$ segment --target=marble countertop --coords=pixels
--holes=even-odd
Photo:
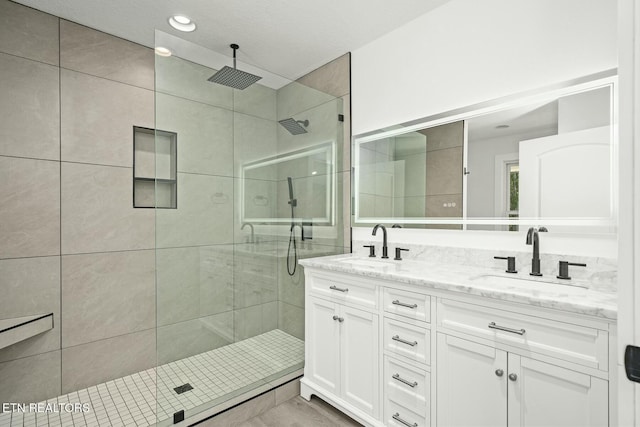
[[[501,300],[526,304],[569,312],[594,316],[611,320],[617,319],[617,294],[614,288],[608,289],[587,289],[587,284],[577,280],[564,281],[551,276],[539,278],[530,276],[525,272],[510,274],[498,269],[407,260],[398,261],[363,257],[357,253],[304,259],[299,262],[305,267],[334,271],[399,282],[437,290],[445,290]]]

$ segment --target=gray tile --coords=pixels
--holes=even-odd
[[[67,70],[61,70],[61,155],[63,161],[133,167],[133,126],[154,128],[154,95],[152,91]]]
[[[155,285],[155,253],[151,250],[62,256],[62,302],[64,309],[62,316],[62,346],[68,347],[148,329],[155,327],[156,304]]]
[[[59,162],[4,157],[0,157],[0,221],[0,239],[3,243],[0,247],[0,258],[28,257],[37,256],[56,255],[60,253],[60,166]]]
[[[350,53],[347,53],[322,66],[298,79],[297,82],[304,85],[335,97],[340,97],[350,93]]]
[[[425,197],[426,207],[426,216],[430,218],[433,217],[441,217],[462,218],[462,193],[458,194],[454,194],[431,196]]]
[[[427,152],[426,167],[426,195],[431,196],[435,195],[456,194],[462,192],[462,166],[463,158],[462,147],[456,147],[445,149]]]
[[[263,86],[258,83],[251,86],[243,90],[233,90],[234,111],[263,118],[269,120],[276,120],[277,113],[276,98],[276,90]]]
[[[159,327],[157,331],[157,355],[159,364],[164,364],[208,351],[224,346],[233,342],[233,316],[231,311],[214,315]]]
[[[2,381],[2,387],[0,387],[0,402],[23,402],[28,403],[37,402],[60,395],[60,350],[1,363],[0,364],[0,377]]]
[[[464,140],[464,122],[461,121],[451,123],[430,128],[419,131],[417,131],[427,136],[427,151],[439,150],[449,148],[458,147],[462,147]]]
[[[61,67],[153,90],[154,86],[154,54],[152,49],[66,20],[60,20],[60,57]]]
[[[335,97],[297,82],[293,82],[277,90],[278,121],[289,117],[293,117],[297,119],[302,119],[296,115],[335,99]]]
[[[154,328],[150,330],[143,331],[68,348],[62,349],[62,393],[67,393],[148,369],[155,366],[156,354],[156,333]]]
[[[279,315],[278,328],[285,332],[298,338],[304,340],[304,308],[299,307],[282,302],[279,302]]]
[[[275,156],[278,152],[277,130],[275,126],[279,126],[276,122],[255,117],[239,113],[234,113],[234,176],[241,176],[242,168],[245,164]]]
[[[230,225],[233,221],[234,200],[233,195],[233,178],[215,176],[178,173],[178,209],[165,209],[156,211],[157,237],[157,247],[163,248],[221,244],[228,244],[233,242],[233,229]]]
[[[149,209],[134,209],[132,201],[132,168],[126,168],[66,163],[62,163],[62,252],[68,254],[154,248],[154,211]]]
[[[295,379],[275,389],[276,397],[276,405],[280,405],[288,400],[300,395],[300,379]]]
[[[239,341],[256,336],[263,332],[262,317],[262,305],[259,304],[248,307],[234,310],[234,328],[235,332],[234,337],[235,341]]]
[[[54,329],[0,350],[0,361],[6,361],[12,359],[48,352],[60,348],[60,257],[50,257],[25,258],[0,261],[0,273],[3,297],[0,301],[0,309],[1,317],[5,319],[38,314],[54,313]]]
[[[177,153],[178,171],[196,173],[229,176],[233,175],[233,113],[225,109],[164,94],[158,93],[156,97],[156,128],[177,133]]]
[[[231,310],[233,303],[233,253],[230,247],[213,246],[209,247],[201,247],[158,249],[156,253],[157,259],[156,275],[157,279],[157,312],[158,325],[167,325]]]
[[[0,53],[0,93],[4,94],[0,100],[0,136],[0,155],[4,155],[57,160],[60,155],[59,132],[60,128],[59,103],[59,69],[53,66]]]
[[[159,92],[179,96],[186,99],[205,103],[211,105],[219,106],[233,111],[233,89],[207,81],[216,71],[216,70],[185,60],[174,55],[170,57],[156,57],[156,90]]]
[[[58,65],[59,59],[58,49],[59,45],[58,28],[58,18],[31,8],[23,6],[8,0],[0,0],[0,52],[3,52],[51,64]]]
[[[267,411],[275,406],[275,391],[270,391],[218,415],[209,420],[208,420],[198,425],[204,427],[229,427],[242,425],[243,422]]]

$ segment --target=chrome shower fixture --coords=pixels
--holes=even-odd
[[[236,52],[239,47],[236,43],[229,46],[233,49],[233,68],[225,66],[220,70],[208,79],[208,81],[237,89],[243,90],[250,86],[262,78],[262,77],[236,69]]]
[[[305,128],[309,126],[309,120],[303,120],[305,121],[297,120],[292,118],[289,118],[278,121],[287,131],[293,135],[303,134],[309,132]]]

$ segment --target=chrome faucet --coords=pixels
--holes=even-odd
[[[533,253],[531,270],[530,275],[535,276],[543,276],[540,272],[539,242],[539,232],[547,232],[548,230],[544,227],[537,228],[531,227],[527,231],[526,244],[529,245],[533,245]]]
[[[248,222],[244,222],[241,227],[241,231],[247,226],[249,226],[251,231],[250,237],[250,241],[246,243],[254,243],[255,239],[254,230],[254,225]]]
[[[372,235],[375,236],[376,234],[378,229],[381,228],[383,232],[383,238],[382,257],[380,258],[387,259],[388,259],[388,255],[387,236],[387,231],[384,225],[380,224],[378,224],[373,228]]]

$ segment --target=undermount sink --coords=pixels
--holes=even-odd
[[[393,264],[389,261],[391,260],[373,259],[353,258],[344,259],[339,261],[340,263],[349,264],[354,266],[369,267],[382,267],[387,266]]]
[[[525,287],[529,289],[534,289],[536,288],[550,290],[557,290],[581,292],[585,289],[589,289],[584,285],[579,283],[573,282],[562,283],[559,281],[550,282],[522,277],[515,276],[511,277],[487,274],[474,277],[470,280],[477,283],[483,283],[513,287]]]

